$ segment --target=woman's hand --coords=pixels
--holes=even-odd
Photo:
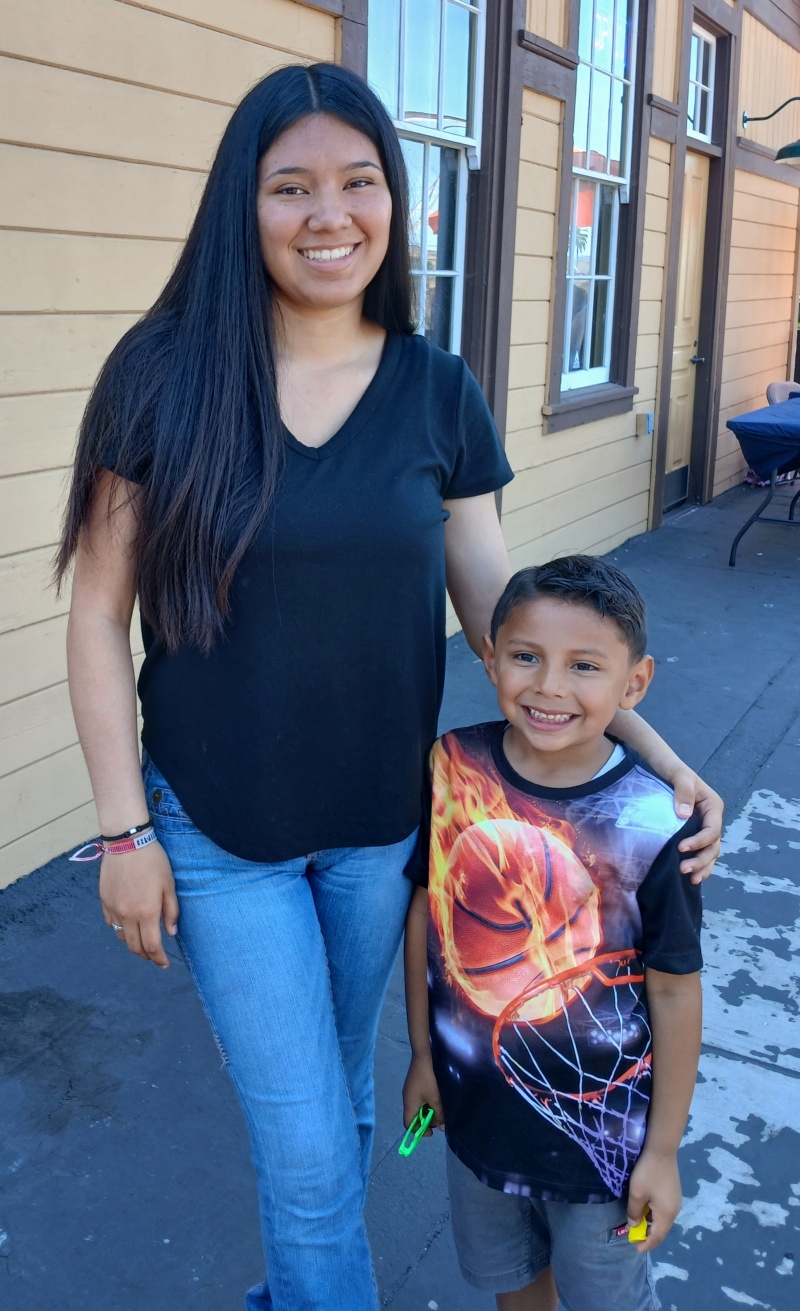
[[[699,812],[704,825],[697,834],[683,840],[678,847],[681,852],[691,853],[691,858],[680,862],[681,873],[689,875],[692,883],[698,884],[708,878],[720,853],[724,804],[721,797],[696,773],[679,761],[672,775],[667,777],[675,792],[675,808],[679,817],[688,817],[696,807]]]
[[[422,1105],[426,1104],[434,1109],[435,1114],[432,1126],[427,1129],[424,1136],[432,1136],[432,1128],[444,1129],[444,1115],[439,1091],[430,1056],[426,1054],[412,1056],[403,1089],[404,1127],[408,1128]]]
[[[162,919],[166,932],[171,936],[176,935],[179,909],[172,872],[166,853],[159,843],[155,842],[144,848],[122,854],[105,854],[102,860],[99,891],[105,921],[110,926],[115,924],[124,926],[116,936],[126,943],[131,952],[165,969],[169,963],[163,946],[160,928]]]
[[[654,729],[633,710],[617,710],[610,727],[611,732],[622,739],[638,752],[657,774],[670,783],[674,791],[674,805],[677,816],[684,820],[688,819],[696,807],[704,824],[697,834],[680,842],[680,850],[691,854],[690,858],[681,862],[681,872],[690,876],[692,883],[700,883],[710,875],[720,851],[723,810],[723,803],[719,795],[682,761]]]

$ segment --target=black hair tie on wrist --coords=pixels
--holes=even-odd
[[[152,828],[152,823],[149,818],[147,822],[141,825],[134,826],[115,836],[100,835],[102,842],[108,844],[122,841],[135,836]]]

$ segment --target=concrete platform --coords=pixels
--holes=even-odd
[[[659,532],[631,540],[611,556],[631,574],[648,599],[657,676],[645,707],[648,718],[726,797],[729,819],[724,860],[706,892],[706,1039],[696,1100],[682,1153],[685,1209],[657,1256],[658,1292],[667,1311],[728,1311],[737,1306],[793,1311],[799,1304],[797,1269],[800,1222],[800,1037],[798,1032],[800,839],[800,534],[758,525],[744,538],[735,571],[726,566],[730,540],[753,506],[753,493],[738,488],[710,506],[677,513]],[[172,944],[173,968],[164,974],[127,955],[102,922],[94,890],[95,871],[59,859],[0,894],[0,1307],[8,1311],[236,1311],[262,1267],[255,1198],[244,1125],[186,971]],[[407,1311],[490,1311],[494,1301],[469,1290],[459,1277],[450,1239],[439,1135],[406,1163],[398,1157],[400,1088],[408,1059],[400,974],[396,970],[382,1019],[377,1059],[379,1114],[368,1219],[384,1307]],[[492,689],[461,638],[451,641],[442,727],[496,717]]]

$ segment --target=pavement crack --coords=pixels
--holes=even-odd
[[[382,1307],[389,1307],[398,1293],[402,1291],[408,1280],[417,1271],[433,1245],[442,1234],[450,1218],[449,1210],[441,1214],[435,1224],[416,1260],[408,1264],[404,1271],[397,1277],[382,1299]]]
[[[777,1072],[785,1076],[800,1080],[800,1072],[795,1068],[781,1064],[780,1062],[767,1060],[756,1055],[744,1055],[740,1052],[715,1044],[702,1042],[702,1050],[703,1054],[717,1055],[729,1060],[733,1060],[741,1064],[753,1065],[772,1072]]]

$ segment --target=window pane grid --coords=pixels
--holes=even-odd
[[[460,301],[460,284],[462,273],[463,225],[461,221],[463,209],[462,182],[464,152],[451,146],[445,147],[428,140],[402,138],[401,142],[409,174],[411,266],[416,297],[417,329],[436,342],[450,349],[456,310]]]
[[[466,234],[467,151],[472,163],[477,153],[482,92],[482,43],[485,0],[370,0],[368,23],[369,81],[391,113],[399,133],[409,175],[412,272],[416,298],[417,330],[447,349],[458,350],[463,289],[463,256]]]
[[[573,156],[573,185],[567,271],[566,313],[562,391],[594,385],[610,379],[620,203],[627,202],[631,149],[633,74],[637,10],[636,0],[581,0],[578,42],[580,61],[577,78]]]
[[[630,63],[634,24],[629,0],[582,0],[579,45],[581,61],[578,71],[580,86],[576,100],[574,168],[627,182],[629,167],[629,104],[631,89]]]
[[[568,374],[581,374],[603,368],[609,352],[613,318],[609,311],[613,298],[615,277],[617,224],[613,221],[617,198],[610,187],[594,184],[591,199],[591,214],[580,214],[581,204],[590,193],[577,182],[573,192],[572,233],[568,277],[565,353]],[[585,378],[575,379],[567,378],[563,385],[567,388],[585,384]],[[580,225],[581,217],[591,219],[588,225]],[[613,212],[604,216],[602,211],[605,206]],[[606,271],[601,271],[599,264],[605,265]]]
[[[692,34],[687,115],[687,131],[689,135],[710,142],[712,137],[716,41],[713,35],[694,25]]]
[[[482,5],[461,0],[378,0],[371,4],[369,18],[369,79],[389,109],[399,128],[410,127],[432,134],[441,134],[473,147],[477,146],[479,107],[476,95],[478,49]],[[399,42],[393,38],[399,32]]]

